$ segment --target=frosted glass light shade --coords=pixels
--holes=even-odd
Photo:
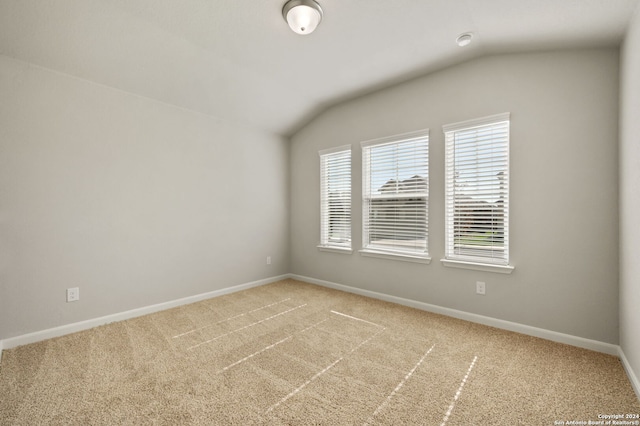
[[[298,34],[305,35],[312,33],[316,29],[322,18],[322,10],[319,4],[312,0],[290,0],[283,6],[283,16],[292,30]]]

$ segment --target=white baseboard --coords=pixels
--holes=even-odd
[[[288,277],[301,281],[365,296],[435,313],[489,326],[549,340],[616,356],[619,356],[619,346],[607,343],[575,336],[503,320],[421,302],[348,286],[331,282],[293,274]]]
[[[48,329],[6,339],[0,341],[0,361],[3,349],[10,349],[19,346],[69,334],[110,323],[129,319],[172,308],[227,294],[232,293],[286,279],[290,275],[281,275],[238,285],[196,295],[118,313]]]
[[[219,296],[236,292],[289,278],[390,302],[418,309],[524,334],[617,356],[620,358],[625,370],[636,393],[640,399],[640,382],[627,360],[621,348],[616,345],[529,326],[421,302],[348,286],[295,274],[285,274],[188,297],[97,318],[48,329],[6,339],[0,341],[0,361],[3,350],[81,331],[113,322],[125,320],[184,305]]]
[[[640,381],[638,377],[633,370],[624,353],[621,347],[619,347],[619,351],[618,355],[625,370],[638,399],[640,399]]]

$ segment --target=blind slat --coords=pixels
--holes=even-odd
[[[497,264],[508,264],[509,162],[509,126],[508,113],[484,119],[469,120],[467,128],[465,122],[442,126],[445,134],[446,176],[445,190],[446,194],[446,255],[448,259]]]
[[[363,168],[363,248],[393,252],[398,254],[427,255],[428,219],[428,129],[409,138],[400,136],[396,138],[386,138],[381,142],[372,141],[362,143]]]
[[[321,232],[320,245],[327,247],[351,248],[351,148],[324,154],[320,153],[321,208]]]

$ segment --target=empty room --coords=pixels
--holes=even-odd
[[[0,0],[0,425],[640,425],[640,157],[640,0],[259,0]]]

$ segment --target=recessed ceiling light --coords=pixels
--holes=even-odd
[[[459,35],[455,42],[459,45],[458,46],[462,47],[466,46],[470,44],[473,37],[473,33],[464,33],[460,35]]]

